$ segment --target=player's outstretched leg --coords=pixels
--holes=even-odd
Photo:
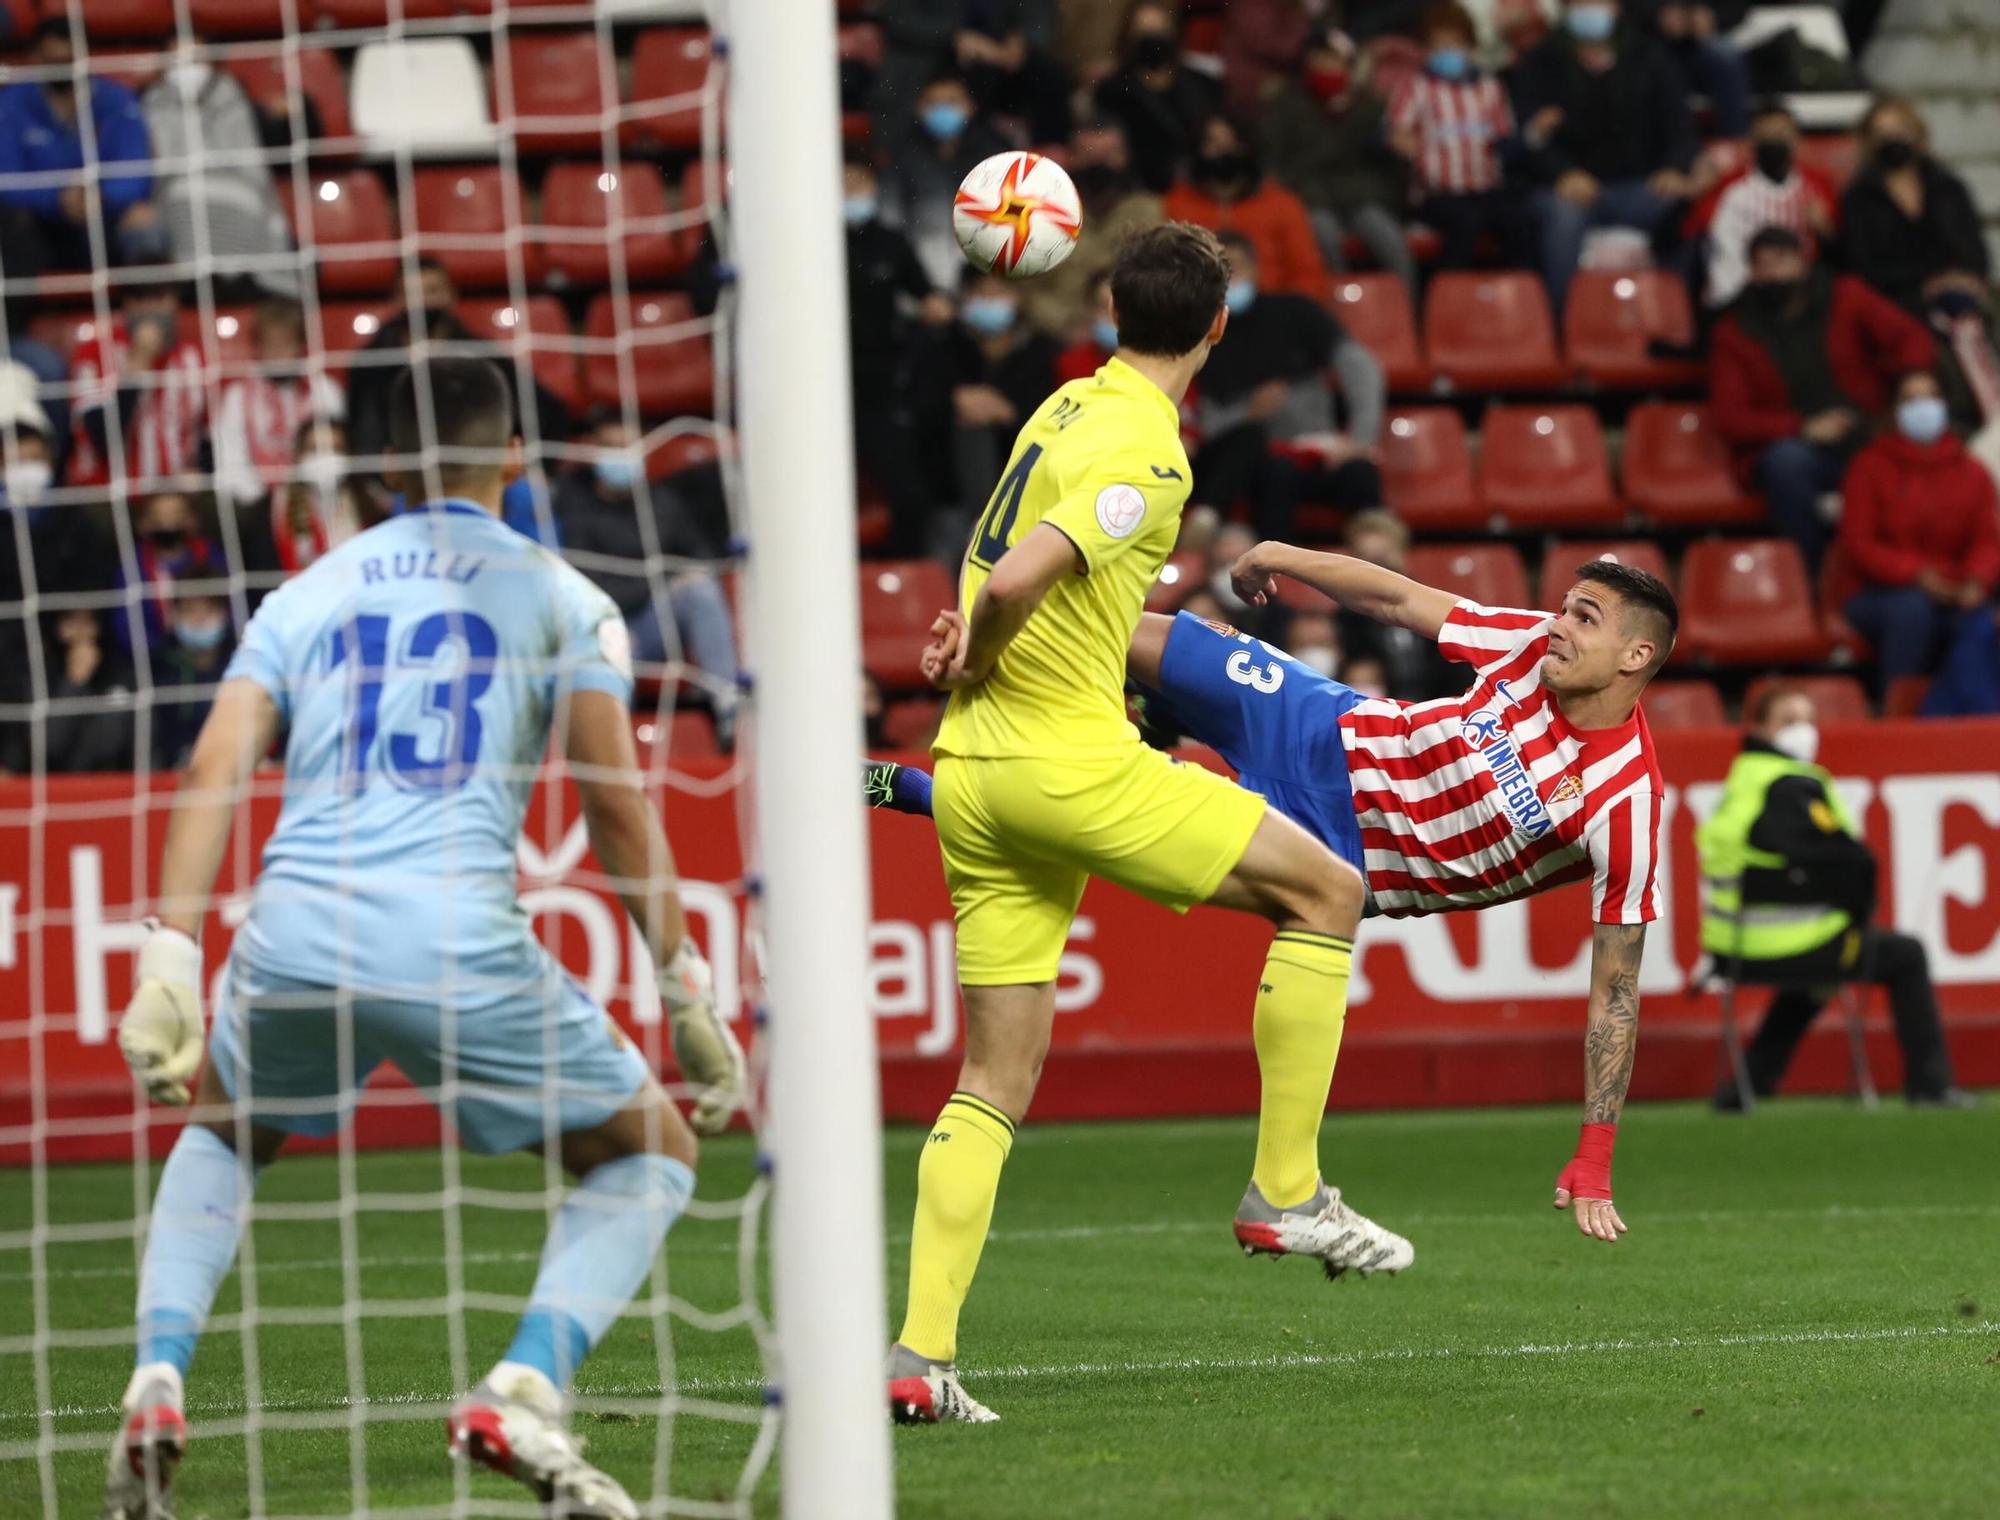
[[[639,1510],[620,1483],[583,1460],[582,1443],[564,1428],[564,1391],[577,1366],[607,1331],[645,1281],[669,1228],[685,1209],[694,1187],[695,1139],[666,1095],[649,1079],[627,1107],[599,1126],[563,1135],[561,1160],[578,1181],[551,1228],[528,1305],[506,1356],[449,1413],[447,1429],[450,1451],[525,1484],[553,1511],[572,1520],[635,1520]]]
[[[1234,1221],[1234,1233],[1246,1252],[1316,1256],[1333,1279],[1347,1272],[1399,1271],[1415,1258],[1411,1244],[1355,1212],[1321,1178],[1317,1144],[1343,1029],[1353,941],[1365,897],[1359,875],[1291,820],[1274,811],[1266,813],[1240,862],[1211,902],[1260,913],[1278,926],[1259,981],[1253,1024],[1261,1087],[1257,1150],[1252,1179]]]

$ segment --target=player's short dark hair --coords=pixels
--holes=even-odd
[[[1112,292],[1122,346],[1140,353],[1177,357],[1199,347],[1224,303],[1230,272],[1228,257],[1214,233],[1189,223],[1169,222],[1129,238],[1118,255],[1112,270]]]
[[[513,393],[500,367],[488,358],[433,358],[402,370],[393,386],[389,410],[389,447],[398,460],[395,470],[427,490],[434,479],[446,491],[488,478],[500,468],[501,456],[514,434]],[[440,451],[477,451],[472,457],[439,458]]]
[[[1747,257],[1753,262],[1759,253],[1769,251],[1804,252],[1804,243],[1798,233],[1790,228],[1773,224],[1760,228],[1751,238],[1747,246]]]
[[[1671,650],[1678,634],[1679,616],[1676,598],[1666,583],[1649,572],[1635,566],[1600,558],[1580,566],[1575,572],[1577,580],[1607,587],[1617,593],[1623,611],[1639,610],[1657,625],[1652,631],[1660,648],[1652,669],[1657,669]]]

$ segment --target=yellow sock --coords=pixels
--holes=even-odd
[[[899,1340],[907,1348],[935,1362],[950,1362],[955,1356],[958,1317],[973,1280],[989,1228],[1002,1168],[1011,1149],[1015,1125],[998,1108],[972,1095],[958,1091],[946,1102],[920,1156],[905,1322]]]
[[[1261,976],[1252,1025],[1262,1087],[1254,1180],[1267,1202],[1282,1208],[1309,1199],[1319,1179],[1318,1139],[1343,1028],[1353,941],[1308,930],[1286,929],[1275,936]]]

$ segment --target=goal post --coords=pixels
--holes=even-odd
[[[751,545],[748,641],[756,683],[754,734],[757,829],[761,837],[769,1089],[763,1129],[773,1169],[772,1272],[780,1351],[783,1512],[793,1519],[885,1520],[892,1513],[888,1429],[881,1382],[886,1329],[876,1035],[866,997],[867,849],[856,773],[861,741],[856,536],[834,7],[741,0],[729,7],[730,258],[735,274],[737,400]]]

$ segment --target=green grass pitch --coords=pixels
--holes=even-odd
[[[1628,1116],[1618,1162],[1619,1201],[1632,1231],[1616,1248],[1585,1241],[1547,1202],[1575,1129],[1569,1109],[1342,1116],[1327,1121],[1322,1155],[1355,1204],[1412,1236],[1419,1256],[1402,1278],[1328,1284],[1309,1264],[1243,1260],[1226,1228],[1250,1158],[1251,1124],[1243,1120],[1026,1128],[1015,1148],[960,1353],[969,1387],[1003,1416],[1000,1425],[896,1431],[899,1514],[946,1519],[1093,1517],[1759,1516],[1989,1516],[2000,1512],[2000,1103],[1956,1114],[1796,1101],[1728,1121],[1690,1106],[1638,1107]],[[353,1217],[367,1298],[414,1312],[361,1321],[367,1391],[388,1412],[425,1410],[451,1394],[446,1324],[420,1302],[446,1295],[445,1221],[434,1209],[366,1207]],[[198,1434],[180,1483],[180,1520],[247,1514],[250,1455],[241,1436],[199,1434],[243,1417],[242,1339],[230,1332],[204,1341],[189,1388]],[[101,1460],[130,1351],[110,1342],[52,1354],[54,1429],[92,1439],[55,1462],[62,1516],[93,1515]],[[267,1514],[347,1516],[355,1510],[349,1432],[345,1426],[266,1433],[260,1467]],[[340,1418],[349,1378],[341,1326],[268,1324],[255,1339],[268,1407]],[[265,1312],[335,1306],[343,1292],[339,1225],[275,1218],[257,1226],[259,1304]],[[449,1503],[454,1489],[434,1412],[368,1426],[364,1466],[370,1514]],[[130,1321],[130,1247],[116,1243],[51,1246],[48,1304],[57,1331],[116,1330]],[[539,1214],[469,1204],[462,1212],[463,1286],[473,1294],[525,1292],[541,1235]],[[682,1393],[754,1412],[760,1372],[749,1332],[674,1326],[675,1380]],[[709,1502],[732,1495],[756,1427],[681,1412],[672,1422],[672,1493]],[[735,1223],[689,1219],[669,1239],[669,1289],[700,1310],[722,1313],[739,1303]],[[128,1219],[134,1201],[131,1169],[99,1166],[51,1173],[50,1216],[60,1223]],[[581,1375],[585,1389],[649,1400],[660,1384],[660,1357],[642,1322],[617,1329]],[[581,1420],[594,1457],[644,1495],[661,1432],[653,1418],[616,1413]],[[918,1132],[895,1131],[887,1146],[892,1297],[899,1302]],[[32,1441],[43,1402],[27,1355],[0,1358],[0,1442]],[[360,1158],[367,1202],[439,1187],[437,1156],[405,1152]],[[263,1204],[309,1203],[338,1195],[332,1160],[282,1162],[264,1179]],[[0,1251],[0,1337],[34,1330],[29,1256]],[[725,1200],[748,1183],[748,1148],[734,1140],[709,1147],[700,1193]],[[0,1515],[43,1514],[36,1464],[0,1462]],[[480,1369],[505,1345],[509,1316],[483,1307],[467,1314],[464,1355]],[[465,1182],[483,1189],[537,1188],[534,1163],[466,1160]],[[0,1231],[29,1225],[29,1179],[16,1172],[0,1183]],[[481,1476],[473,1511],[499,1514],[519,1490]],[[775,1478],[755,1491],[755,1513],[776,1513]],[[233,1275],[217,1312],[240,1306]]]

